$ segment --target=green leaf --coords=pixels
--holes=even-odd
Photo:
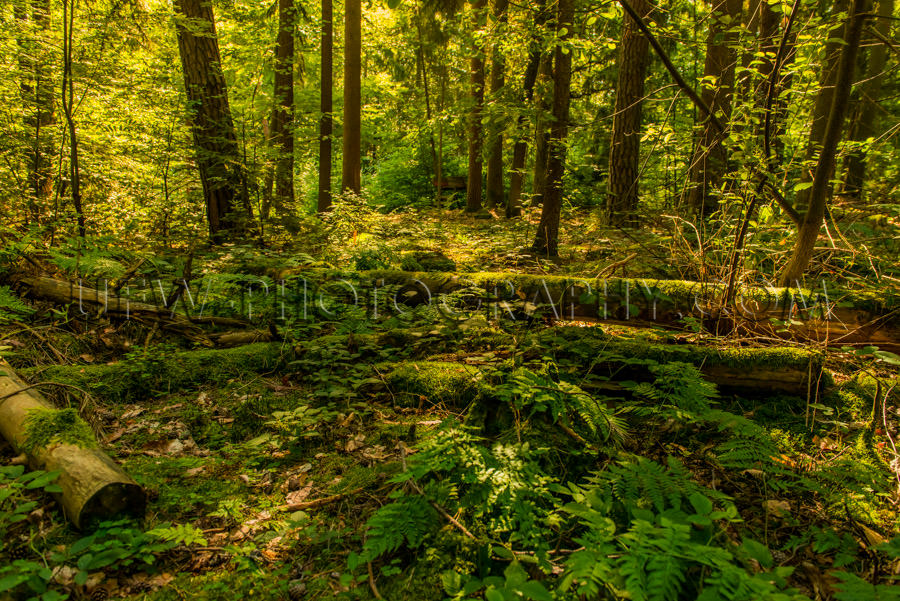
[[[712,501],[702,494],[698,492],[694,492],[689,496],[689,500],[697,513],[703,515],[709,515],[713,509],[713,505]]]
[[[811,188],[813,184],[812,182],[803,182],[796,184],[794,187],[794,191],[797,192],[805,190]]]

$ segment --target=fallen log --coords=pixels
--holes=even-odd
[[[255,308],[266,306],[280,317],[299,319],[335,318],[324,309],[323,297],[364,307],[373,315],[389,315],[410,305],[433,304],[450,320],[458,320],[480,313],[493,320],[509,320],[529,316],[542,316],[553,321],[579,320],[639,327],[689,328],[699,326],[716,335],[732,334],[833,345],[874,344],[885,350],[900,352],[900,297],[836,289],[822,285],[820,290],[755,286],[739,288],[733,303],[721,305],[725,285],[673,280],[587,278],[503,273],[472,273],[466,274],[380,270],[352,272],[322,268],[292,273],[264,293],[255,287]],[[61,304],[74,304],[86,314],[89,310],[115,318],[151,320],[209,346],[235,346],[251,339],[261,342],[276,339],[271,330],[245,335],[234,333],[209,334],[199,327],[203,324],[246,330],[254,328],[253,320],[211,316],[193,316],[174,312],[171,307],[140,302],[61,280],[30,276],[9,278],[28,297]],[[468,304],[447,302],[446,296],[464,290],[475,291]]]
[[[583,363],[584,371],[618,380],[647,381],[650,375],[646,364],[679,362],[696,365],[705,378],[726,393],[766,396],[783,394],[805,398],[808,394],[814,397],[831,383],[831,378],[823,370],[823,354],[795,348],[723,348],[694,345],[653,344],[642,341],[627,341],[584,335],[585,328],[565,328],[559,327],[535,334],[533,347],[523,351],[523,359],[536,361],[551,355],[557,360],[565,358]],[[478,357],[469,356],[466,363],[453,362],[451,356],[445,355],[422,360],[378,365],[378,369],[394,392],[407,395],[416,403],[423,396],[436,404],[463,407],[483,394],[478,364],[471,362]],[[492,354],[494,362],[504,357]]]
[[[71,418],[67,419],[70,430],[50,431],[36,427],[42,417],[51,416],[58,412],[42,396],[20,379],[6,362],[0,359],[0,432],[17,453],[24,451],[31,469],[60,472],[57,482],[62,491],[55,495],[66,516],[76,528],[88,528],[94,523],[115,518],[122,515],[143,516],[146,505],[146,492],[99,448],[88,426]]]
[[[145,362],[138,358],[111,364],[93,365],[58,365],[21,369],[20,373],[25,379],[51,381],[83,388],[100,398],[112,402],[124,402],[138,400],[152,395],[186,389],[209,382],[221,382],[250,373],[259,373],[276,370],[284,366],[291,356],[291,350],[278,343],[255,343],[226,349],[207,349],[160,354],[148,354]]]

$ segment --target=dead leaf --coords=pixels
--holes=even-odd
[[[185,473],[186,476],[191,477],[197,476],[205,471],[205,466],[200,466],[188,469]]]
[[[773,515],[781,517],[789,515],[791,511],[791,507],[789,501],[784,501],[772,499],[765,501],[764,505],[767,512]]]
[[[345,446],[345,452],[350,453],[364,446],[365,434],[360,433],[348,440]]]
[[[303,501],[311,494],[313,487],[312,483],[310,483],[296,491],[289,492],[286,496],[286,503],[289,505],[297,504]]]

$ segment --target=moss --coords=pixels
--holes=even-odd
[[[386,382],[400,404],[410,406],[416,406],[422,401],[435,405],[446,405],[450,407],[463,408],[480,397],[483,391],[482,376],[479,370],[455,363],[447,362],[426,362],[405,363],[391,370],[385,377]]]
[[[563,338],[567,344],[559,351],[565,354],[574,354],[590,360],[602,357],[652,360],[661,363],[675,361],[707,366],[715,365],[736,368],[769,367],[783,368],[788,367],[808,369],[811,362],[814,374],[821,369],[824,359],[823,353],[793,347],[752,348],[717,347],[696,345],[679,345],[651,343],[643,340],[614,340],[597,333],[595,328],[559,327],[537,333],[534,340],[541,346],[547,348],[558,348],[558,339]]]
[[[287,361],[285,349],[279,343],[258,343],[229,349],[215,349],[179,352],[161,352],[156,349],[150,349],[141,354],[133,354],[125,360],[111,365],[57,366],[21,370],[21,375],[27,379],[35,378],[74,385],[88,390],[107,401],[122,402],[137,400],[155,393],[167,393],[192,387],[209,382],[220,382],[250,373],[274,370],[285,365]]]
[[[38,449],[47,447],[53,444],[70,444],[85,448],[94,448],[98,446],[92,430],[88,424],[80,417],[74,408],[65,409],[36,409],[29,412],[24,422],[24,440],[20,446],[21,450],[28,453],[32,453]]]

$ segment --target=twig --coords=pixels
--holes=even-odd
[[[279,506],[278,510],[289,511],[298,511],[317,508],[337,502],[349,496],[358,494],[364,490],[364,487],[359,487],[349,491],[319,498],[314,500],[301,502]]]
[[[376,599],[383,599],[377,588],[374,577],[373,567],[371,562],[367,562],[367,566],[369,583],[370,588],[372,592]]]
[[[637,252],[632,254],[619,261],[613,263],[609,265],[603,269],[597,274],[596,279],[599,279],[605,276],[605,275],[614,273],[616,269],[620,267],[625,265],[638,256]]]

